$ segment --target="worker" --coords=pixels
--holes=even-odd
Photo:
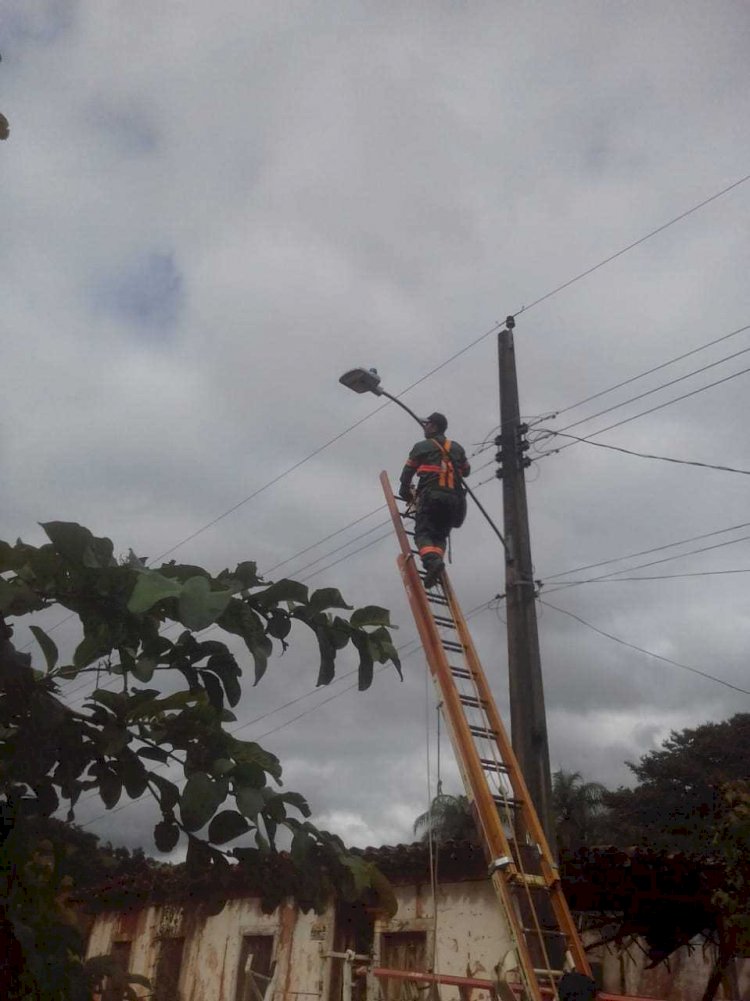
[[[435,412],[421,422],[424,429],[424,439],[415,444],[401,473],[399,494],[402,499],[415,504],[415,542],[426,574],[424,580],[425,588],[436,584],[444,568],[444,554],[451,529],[462,525],[466,512],[466,502],[463,478],[469,474],[470,468],[463,446],[444,437],[449,423],[442,413]],[[415,473],[418,479],[415,496],[411,484]]]

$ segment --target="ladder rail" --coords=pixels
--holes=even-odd
[[[415,557],[385,471],[379,476],[401,550],[398,566],[435,686],[443,703],[443,711],[465,789],[472,804],[490,867],[490,878],[502,906],[517,955],[518,971],[530,1001],[542,1001],[542,995],[558,997],[554,976],[563,972],[552,969],[545,936],[555,935],[565,942],[567,960],[577,971],[590,976],[590,966],[561,887],[559,874],[500,716],[466,622],[446,573],[441,576],[442,594],[428,596],[420,578]],[[524,845],[519,844],[519,829],[530,839],[532,849],[538,852],[538,871],[525,873]],[[556,928],[543,927],[532,890],[543,893],[549,921],[554,914]],[[448,659],[451,650],[461,653],[465,667],[452,667]],[[532,934],[543,961],[533,962],[528,932]],[[458,690],[457,679],[473,688],[473,696]],[[481,714],[481,723],[469,723],[467,712]],[[511,834],[506,834],[498,808],[502,807]],[[488,743],[491,751],[480,753],[477,740]],[[497,783],[498,795],[493,794],[489,772]],[[521,903],[523,899],[530,914],[523,915]],[[451,640],[440,634],[450,628]],[[441,606],[438,614],[431,607],[435,602]],[[510,792],[502,780],[510,784]]]
[[[551,900],[559,926],[565,935],[576,969],[590,976],[590,966],[573,918],[561,888],[559,871],[551,852],[520,768],[514,768],[511,778],[514,794],[523,804],[521,811],[524,826],[532,840],[539,848],[542,873],[547,882]],[[484,701],[486,714],[491,728],[497,735],[496,739],[503,762],[514,761],[514,752],[490,689],[465,619],[456,599],[452,586],[446,576],[444,590],[454,617],[480,699]]]

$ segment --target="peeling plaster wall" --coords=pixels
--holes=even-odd
[[[488,879],[441,884],[437,891],[437,926],[434,920],[434,909],[430,885],[421,884],[395,887],[399,903],[397,915],[390,922],[378,922],[376,926],[376,949],[379,943],[379,936],[386,933],[423,931],[427,933],[427,964],[443,974],[493,979],[497,964],[502,964],[511,949],[511,941],[493,889]],[[459,1001],[457,988],[442,986],[440,992],[442,1001]],[[487,1001],[488,994],[477,990],[472,996],[475,1001]]]
[[[229,900],[219,915],[202,915],[200,903],[194,907],[151,906],[138,910],[104,913],[97,917],[89,939],[88,956],[107,953],[115,941],[132,941],[130,972],[154,979],[161,939],[183,937],[185,941],[179,983],[180,1001],[234,1001],[243,935],[270,935],[274,937],[274,956],[277,964],[276,995],[278,999],[320,995],[326,990],[325,963],[320,953],[330,949],[334,912],[322,916],[301,913],[294,902],[289,900],[271,914],[264,914],[255,898]],[[144,995],[146,989],[137,988]]]
[[[303,1001],[317,997],[330,1001],[331,962],[322,955],[332,949],[336,918],[332,906],[322,915],[302,914],[291,899],[271,914],[264,914],[255,898],[231,899],[219,915],[204,915],[200,902],[182,907],[154,906],[97,915],[89,939],[88,956],[107,953],[114,942],[132,942],[130,971],[154,978],[162,938],[185,937],[179,985],[181,1001],[234,1001],[243,935],[273,935],[276,965],[274,1001]],[[509,955],[511,947],[507,929],[489,881],[472,879],[442,884],[437,890],[437,926],[430,885],[421,883],[394,886],[400,908],[392,920],[375,922],[374,949],[378,958],[385,934],[425,933],[427,966],[452,975],[493,979],[495,968]],[[602,963],[604,990],[616,994],[632,994],[672,1001],[700,1001],[714,955],[697,941],[693,950],[682,949],[671,957],[670,963],[648,970],[646,956],[638,947],[624,954],[609,946],[590,957]],[[730,996],[750,1001],[750,959],[737,963],[737,984]],[[441,987],[441,1001],[459,1001],[457,989]],[[472,1001],[489,1001],[486,993],[475,991]]]

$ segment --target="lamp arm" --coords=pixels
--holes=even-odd
[[[389,393],[380,387],[379,387],[374,392],[378,395],[382,395],[399,406],[405,411],[423,428],[422,420],[406,405],[397,397]]]

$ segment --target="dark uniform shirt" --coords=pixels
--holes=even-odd
[[[459,489],[461,477],[469,475],[470,467],[463,447],[456,442],[450,441],[441,433],[429,438],[422,439],[413,446],[400,478],[400,492],[403,497],[408,492],[414,473],[418,478],[417,492],[421,493],[426,489]]]

